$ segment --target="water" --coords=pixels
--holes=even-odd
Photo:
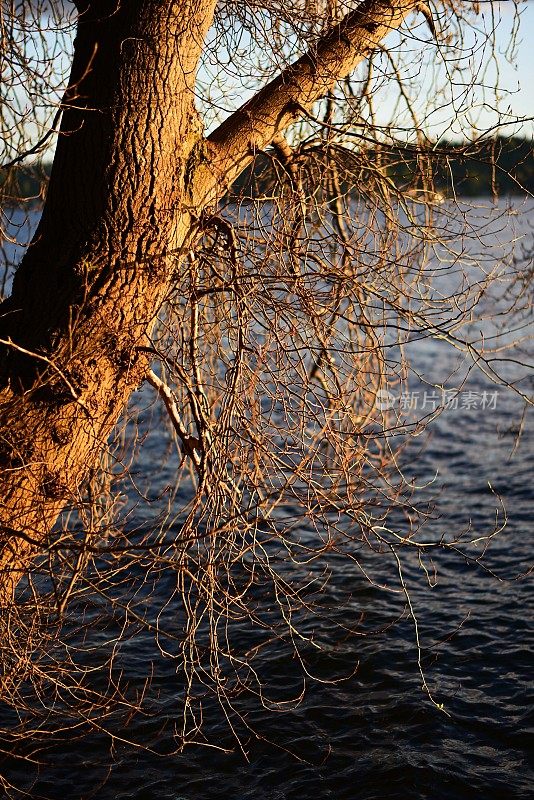
[[[308,620],[305,629],[323,643],[322,651],[302,646],[310,676],[304,677],[289,648],[266,647],[261,657],[261,675],[273,699],[284,700],[306,694],[289,711],[267,711],[255,697],[243,697],[238,704],[252,731],[241,728],[241,745],[236,742],[220,708],[206,700],[205,724],[210,746],[194,745],[177,754],[173,731],[178,720],[180,687],[171,663],[160,662],[152,681],[154,718],[140,716],[132,722],[130,736],[153,750],[149,752],[94,734],[86,739],[71,732],[44,757],[41,768],[5,763],[5,771],[18,786],[26,781],[31,797],[118,800],[209,800],[213,798],[283,800],[312,797],[366,800],[480,798],[531,798],[533,777],[529,767],[533,731],[528,698],[531,687],[533,630],[531,582],[525,575],[530,565],[534,459],[532,416],[527,413],[518,447],[515,438],[523,407],[519,397],[500,387],[493,407],[480,408],[482,393],[496,390],[480,372],[472,372],[461,392],[477,392],[479,408],[453,407],[433,421],[428,438],[416,441],[405,457],[406,470],[420,483],[436,478],[419,496],[436,496],[436,519],[428,524],[428,537],[437,532],[449,535],[469,527],[483,535],[492,529],[501,498],[509,518],[505,530],[493,540],[484,563],[493,574],[459,554],[444,550],[437,555],[438,575],[431,589],[415,558],[405,564],[404,575],[419,623],[421,662],[432,696],[447,714],[432,704],[421,686],[413,621],[405,615],[395,624],[391,624],[404,607],[404,597],[371,587],[350,564],[340,563],[321,600],[326,617]],[[419,376],[410,386],[420,403],[429,380],[454,368],[454,358],[433,342],[413,349]],[[125,650],[124,666],[132,685],[145,679],[149,657],[140,638]],[[368,638],[344,638],[333,623],[350,626],[365,610],[369,626],[386,629]],[[493,231],[494,240],[508,241],[523,221],[512,214],[508,230]],[[388,579],[388,570],[369,555],[365,563],[375,568],[374,575]],[[520,377],[525,370],[515,366],[507,376]]]

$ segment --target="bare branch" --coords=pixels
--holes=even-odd
[[[256,152],[264,149],[276,135],[301,116],[301,109],[308,109],[319,99],[326,95],[336,82],[347,76],[382,40],[390,32],[397,29],[418,4],[412,0],[366,0],[358,8],[347,15],[319,41],[316,47],[291,65],[226,120],[209,138],[219,173],[223,174],[227,183],[231,183],[253,159]]]

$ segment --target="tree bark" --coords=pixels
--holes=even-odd
[[[65,98],[61,128],[46,203],[36,236],[16,275],[11,296],[0,308],[0,337],[4,342],[0,369],[0,525],[4,531],[0,564],[8,596],[28,558],[41,544],[67,501],[76,497],[77,487],[97,457],[132,390],[142,381],[147,361],[138,348],[146,343],[146,332],[165,296],[175,257],[170,254],[184,244],[192,226],[188,162],[203,132],[194,104],[194,80],[201,47],[212,18],[214,0],[186,0],[182,2],[100,0],[89,5],[79,18],[70,84]]]
[[[198,216],[274,137],[351,70],[392,29],[398,26],[415,5],[409,0],[368,0],[325,36],[316,49],[291,66],[205,140],[194,102],[194,84],[198,60],[214,12],[215,0],[128,0],[98,0],[81,4],[70,84],[65,97],[61,128],[46,203],[37,233],[16,275],[11,296],[0,307],[0,600],[8,603],[18,579],[36,553],[43,547],[62,507],[76,497],[81,481],[95,462],[133,389],[143,381],[148,365],[144,348],[152,323],[168,291],[179,254],[193,243]]]

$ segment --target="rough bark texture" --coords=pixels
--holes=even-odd
[[[34,241],[16,275],[11,298],[0,308],[0,337],[17,345],[3,347],[0,377],[0,521],[5,533],[0,566],[16,572],[32,545],[16,531],[38,543],[51,528],[59,512],[98,455],[132,389],[142,381],[147,359],[137,349],[146,342],[146,331],[165,295],[170,272],[168,252],[181,247],[191,227],[188,162],[202,135],[192,92],[200,49],[212,15],[213,1],[175,3],[145,0],[120,4],[106,0],[92,4],[81,16],[76,37],[72,76],[44,212]],[[51,359],[53,366],[21,353],[19,347]]]
[[[148,365],[142,349],[154,318],[168,290],[178,251],[189,244],[199,212],[252,161],[254,154],[356,65],[391,28],[397,27],[414,5],[410,0],[368,0],[331,32],[314,52],[300,59],[228,120],[206,143],[194,104],[193,88],[198,60],[213,13],[214,0],[128,0],[99,0],[82,4],[69,89],[46,204],[36,237],[17,273],[11,297],[0,306],[0,548],[0,585],[4,600],[8,600],[24,566],[44,543],[62,507],[72,498],[107,439],[132,390],[142,381]]]

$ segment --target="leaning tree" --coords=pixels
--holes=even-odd
[[[102,724],[112,695],[120,706],[138,707],[111,680],[107,689],[91,688],[67,643],[90,597],[107,602],[122,619],[121,637],[131,627],[153,634],[161,654],[183,666],[186,687],[199,680],[231,703],[227,672],[233,671],[238,689],[253,681],[254,669],[229,644],[231,622],[246,619],[269,635],[298,641],[298,617],[311,611],[310,587],[320,590],[330,553],[352,559],[362,543],[393,556],[403,589],[401,553],[421,547],[410,487],[399,472],[395,440],[383,433],[398,423],[380,401],[386,388],[406,380],[405,342],[412,336],[434,336],[449,343],[498,380],[485,340],[463,337],[461,324],[475,321],[477,302],[487,300],[492,272],[459,278],[448,291],[429,288],[437,256],[461,267],[460,245],[470,224],[460,206],[443,202],[435,184],[436,173],[449,180],[448,143],[439,139],[454,113],[457,155],[477,157],[479,109],[488,110],[490,98],[480,94],[470,55],[492,58],[493,4],[453,0],[428,3],[409,0],[218,3],[213,0],[80,0],[74,5],[43,0],[32,3],[2,2],[1,31],[7,90],[2,121],[4,141],[4,208],[18,196],[23,163],[46,163],[52,141],[56,149],[39,225],[0,307],[0,573],[4,700],[37,712],[24,688],[29,683],[63,698],[62,713]],[[278,611],[276,619],[261,614],[255,592],[265,584]],[[192,689],[185,701],[184,739],[198,729]],[[389,528],[388,515],[400,509],[411,531]],[[139,457],[151,465],[153,488],[135,471]],[[493,125],[514,122],[495,105]],[[168,619],[174,613],[182,619],[179,636]],[[316,539],[299,535],[304,522]]]
[[[92,467],[134,388],[146,378],[153,324],[175,278],[177,260],[193,248],[207,216],[235,177],[284,130],[379,46],[386,33],[398,27],[417,5],[402,0],[363,3],[316,38],[312,50],[290,65],[208,136],[195,105],[197,72],[216,4],[122,3],[112,2],[80,3],[71,74],[61,108],[59,136],[45,206],[35,241],[18,269],[11,294],[1,308],[2,370],[2,580],[7,600],[27,562],[44,543],[59,514]]]

